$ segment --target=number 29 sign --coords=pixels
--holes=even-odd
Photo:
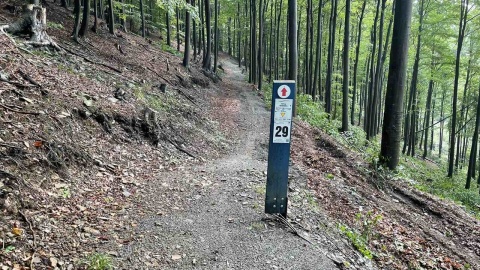
[[[278,213],[286,217],[287,209],[288,174],[290,151],[292,119],[295,97],[295,81],[274,81],[272,95],[272,102],[270,130],[269,151],[267,175],[267,182],[265,208],[265,213]]]

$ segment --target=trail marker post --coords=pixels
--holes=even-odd
[[[270,132],[268,161],[265,212],[270,214],[279,213],[286,218],[288,201],[287,197],[288,185],[288,176],[290,152],[291,134],[293,111],[295,100],[295,81],[284,81],[276,80],[273,84],[271,113]]]

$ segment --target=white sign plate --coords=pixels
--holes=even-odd
[[[290,143],[291,131],[291,126],[293,106],[293,99],[275,99],[274,125],[273,136],[273,143]]]

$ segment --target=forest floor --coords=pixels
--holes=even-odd
[[[0,269],[83,269],[93,261],[92,254],[109,255],[117,269],[475,269],[480,269],[480,222],[467,214],[461,207],[417,191],[398,181],[382,179],[358,154],[342,146],[324,133],[297,119],[293,126],[292,165],[290,169],[288,226],[275,217],[263,214],[267,162],[269,114],[258,91],[245,82],[241,69],[226,54],[221,57],[221,81],[213,83],[211,74],[203,72],[198,61],[194,60],[190,69],[182,68],[179,55],[162,51],[159,42],[120,32],[115,37],[107,34],[105,29],[78,44],[73,44],[69,35],[72,28],[70,14],[48,0],[49,21],[64,25],[51,27],[49,33],[65,52],[36,49],[23,45],[22,38],[12,40],[5,35],[0,36],[0,178]],[[373,254],[373,260],[366,259],[350,242],[363,234],[370,239],[365,245]],[[0,6],[0,23],[14,20],[16,15],[8,13]]]

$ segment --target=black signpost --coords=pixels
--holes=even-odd
[[[265,209],[265,213],[274,214],[278,213],[286,218],[288,201],[287,197],[288,185],[288,175],[290,152],[291,134],[293,111],[295,100],[295,81],[278,81],[273,82],[271,118],[268,161],[266,194]]]

